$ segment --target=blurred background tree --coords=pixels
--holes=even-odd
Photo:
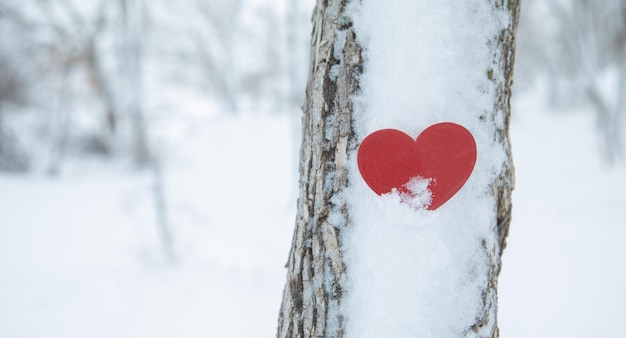
[[[602,142],[602,154],[609,163],[624,159],[626,146],[623,134],[626,118],[626,1],[622,0],[594,1],[590,0],[570,0],[548,1],[526,0],[523,4],[518,43],[518,63],[516,70],[518,90],[541,83],[549,93],[550,102],[555,110],[567,111],[579,106],[584,106],[594,113],[599,135]]]
[[[140,166],[146,165],[154,155],[149,132],[158,119],[178,112],[171,92],[183,92],[212,102],[213,110],[226,113],[295,111],[303,96],[307,61],[302,55],[308,41],[307,22],[309,7],[296,0],[269,3],[241,0],[185,0],[176,2],[131,0],[104,1],[27,0],[23,1],[5,0],[0,5],[0,141],[0,170],[10,171],[43,170],[54,175],[61,169],[65,158],[102,157],[127,159]]]

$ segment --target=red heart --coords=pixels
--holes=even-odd
[[[395,189],[400,193],[412,195],[411,191],[406,187],[410,180],[416,177],[431,179],[428,188],[432,195],[431,204],[425,208],[432,210],[437,209],[457,193],[465,183],[473,171],[477,155],[474,137],[466,128],[454,123],[445,122],[432,125],[423,131],[415,141],[408,135],[398,130],[392,129],[379,130],[367,136],[362,142],[358,150],[357,159],[359,169],[364,180],[371,189],[379,195],[388,193]]]

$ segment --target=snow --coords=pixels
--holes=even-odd
[[[286,116],[237,116],[199,120],[187,126],[185,134],[171,145],[178,151],[170,153],[164,166],[165,189],[176,246],[177,262],[171,266],[164,259],[154,218],[151,174],[131,172],[122,164],[73,164],[58,177],[0,175],[0,337],[271,337],[275,331],[284,280],[284,266],[289,248],[295,209],[288,199],[291,192],[290,140],[289,121]]]
[[[416,210],[423,209],[427,209],[431,205],[432,199],[432,192],[427,188],[432,181],[432,179],[417,176],[412,179],[403,186],[408,189],[409,193],[405,193],[399,192],[394,188],[391,195],[399,195],[399,200],[397,199],[393,203],[395,204],[400,203],[404,203]]]
[[[500,327],[502,337],[623,337],[623,320],[626,316],[626,264],[622,263],[626,255],[626,247],[622,244],[626,235],[626,171],[623,163],[612,168],[603,162],[592,114],[582,110],[566,114],[550,114],[543,103],[546,91],[540,86],[527,93],[515,95],[511,136],[513,140],[516,169],[516,189],[513,196],[514,202],[513,221],[503,259],[503,268],[499,283]]]
[[[483,292],[487,284],[488,258],[484,249],[497,246],[491,233],[495,226],[494,201],[488,190],[489,184],[501,170],[505,156],[500,146],[493,141],[494,128],[482,122],[480,118],[492,110],[495,88],[487,75],[498,58],[494,40],[506,26],[508,16],[504,11],[494,14],[488,2],[464,2],[398,1],[393,4],[365,0],[350,13],[358,40],[364,48],[364,72],[360,79],[362,91],[358,96],[355,123],[357,138],[361,140],[374,131],[387,128],[399,129],[414,137],[430,125],[446,121],[458,123],[470,130],[476,140],[478,156],[474,171],[465,185],[451,200],[433,212],[417,211],[392,196],[381,198],[369,189],[361,177],[352,155],[350,185],[345,195],[352,212],[352,223],[345,233],[345,255],[349,278],[343,312],[347,314],[346,337],[449,337],[472,336],[471,327],[480,315]],[[414,13],[420,13],[421,20],[415,20]]]

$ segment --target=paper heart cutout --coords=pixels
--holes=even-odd
[[[364,180],[371,189],[379,195],[388,193],[395,189],[402,194],[414,195],[407,185],[414,177],[429,179],[428,188],[431,193],[431,203],[424,208],[431,210],[435,210],[452,198],[464,185],[472,173],[477,158],[476,144],[473,136],[465,127],[449,122],[445,122],[432,125],[426,129],[414,140],[408,135],[401,131],[393,129],[384,129],[376,131],[366,137],[359,147],[357,156],[358,168]]]

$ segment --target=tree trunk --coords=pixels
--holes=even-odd
[[[341,25],[339,19],[344,9],[345,1],[332,1],[327,3],[319,2],[315,8],[309,81],[307,85],[304,109],[300,170],[300,191],[296,224],[288,266],[289,271],[280,313],[278,337],[308,337],[343,336],[343,319],[338,310],[343,292],[342,282],[346,271],[340,246],[340,230],[330,225],[327,220],[331,208],[341,210],[347,222],[349,215],[346,205],[333,205],[330,199],[347,186],[347,154],[354,149],[354,134],[352,130],[352,103],[349,98],[358,90],[358,77],[362,68],[361,50],[355,41],[355,34],[349,25]],[[340,59],[336,59],[335,42],[339,33],[346,37]],[[336,80],[331,79],[331,69],[332,65],[341,65]]]
[[[360,76],[367,65],[361,54],[367,52],[367,46],[360,41],[350,16],[345,13],[348,0],[318,0],[314,13],[310,70],[304,107],[302,143],[300,154],[300,191],[294,235],[287,265],[288,271],[278,323],[278,337],[343,337],[351,314],[341,307],[350,290],[346,283],[351,277],[350,265],[346,265],[344,235],[351,227],[358,227],[352,217],[350,197],[339,198],[352,182],[351,163],[362,136],[356,134],[353,98],[360,89]],[[492,239],[481,242],[488,270],[487,283],[482,290],[482,308],[473,325],[467,329],[465,336],[498,337],[496,318],[497,296],[497,277],[500,271],[500,256],[506,244],[511,212],[511,192],[513,188],[513,171],[508,132],[510,109],[509,99],[513,75],[514,41],[519,12],[519,0],[489,0],[493,9],[507,10],[511,17],[499,36],[489,37],[499,51],[493,57],[489,70],[485,75],[495,86],[495,92],[490,98],[494,109],[481,116],[481,122],[490,125],[495,132],[492,137],[506,155],[507,160],[502,163],[499,174],[488,187],[496,209],[490,211],[493,215]],[[418,12],[414,20],[421,20]],[[349,6],[361,6],[361,2]],[[397,67],[412,67],[408,64]]]
[[[142,0],[121,0],[119,2],[122,18],[122,58],[123,62],[122,69],[124,73],[125,81],[122,88],[122,94],[125,113],[129,115],[131,144],[134,161],[137,167],[143,167],[149,164],[152,155],[147,140],[146,123],[143,108],[143,88],[142,79],[143,75],[142,66],[143,41],[142,40],[143,27],[144,5]]]

